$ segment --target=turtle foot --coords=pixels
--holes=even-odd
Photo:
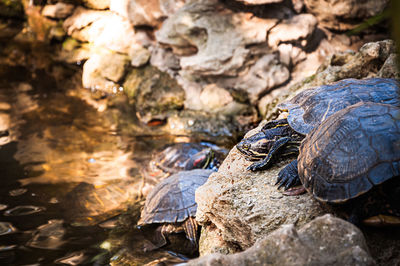
[[[278,185],[278,189],[282,187],[284,187],[286,191],[287,190],[292,187],[296,186],[301,185],[301,183],[298,175],[297,166],[297,160],[294,160],[279,172],[278,176],[277,181],[274,185]]]

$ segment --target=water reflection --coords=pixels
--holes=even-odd
[[[28,205],[26,206],[18,206],[11,209],[5,211],[3,215],[6,216],[19,216],[28,215],[44,211],[46,209],[45,207]]]
[[[0,235],[4,235],[13,233],[17,231],[17,230],[11,223],[7,222],[0,222]]]
[[[32,239],[27,242],[27,246],[36,248],[49,249],[57,249],[65,243],[64,235],[66,234],[66,230],[64,227],[64,220],[51,220],[46,224],[39,226],[33,235]]]

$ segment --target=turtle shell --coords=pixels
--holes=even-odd
[[[395,177],[399,178],[400,174],[400,108],[385,104],[371,103],[358,103],[339,111],[331,116],[322,124],[314,130],[310,132],[301,144],[298,160],[298,170],[301,181],[307,191],[311,193],[319,200],[339,203],[358,196],[368,191],[373,187]]]
[[[361,80],[357,79],[347,79],[331,84],[308,89],[299,93],[289,101],[277,106],[282,110],[288,110],[289,114],[287,119],[290,126],[297,132],[306,135],[314,128],[321,124],[323,121],[338,111],[355,104],[359,102],[371,102],[389,104],[396,106],[400,106],[400,92],[399,83],[395,79],[381,78],[370,78]]]
[[[206,168],[212,165],[209,161],[210,157],[212,157],[212,149],[208,146],[198,143],[177,143],[166,148],[162,151],[154,156],[154,159],[150,163],[150,169],[154,169],[154,166],[159,169],[165,172],[170,174],[185,170],[197,169],[202,168]]]
[[[156,223],[172,223],[183,222],[190,216],[195,217],[197,206],[195,199],[195,192],[197,188],[205,183],[213,170],[196,169],[189,171],[182,171],[171,176],[158,183],[150,192],[146,199],[145,205],[141,213],[141,217],[138,223],[140,225]]]

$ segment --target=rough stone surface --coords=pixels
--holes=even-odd
[[[243,252],[231,255],[211,254],[188,262],[187,265],[375,265],[374,261],[368,252],[364,236],[358,228],[342,219],[336,218],[328,214],[317,218],[298,229],[292,224],[284,225],[270,234],[266,237],[256,242],[255,245]]]
[[[125,73],[129,64],[129,59],[127,56],[115,53],[104,53],[102,54],[93,54],[85,63],[83,67],[82,83],[85,88],[90,88],[102,90],[106,91],[111,92],[115,91],[118,86],[117,83],[121,80]]]
[[[348,30],[355,27],[358,24],[366,20],[366,19],[376,15],[383,11],[390,1],[388,0],[377,1],[373,0],[367,0],[363,1],[351,0],[338,1],[334,0],[304,0],[305,4],[309,12],[315,15],[322,26],[332,29],[339,30]]]
[[[399,59],[397,54],[390,54],[381,68],[377,74],[378,77],[389,78],[393,78],[400,79],[400,74],[399,70],[397,66],[398,59]]]
[[[201,101],[203,105],[208,106],[212,111],[216,111],[226,105],[234,101],[230,93],[225,89],[219,87],[214,84],[210,84],[203,89],[200,96],[200,101]]]
[[[63,26],[67,33],[67,34],[80,41],[85,42],[91,42],[93,45],[106,47],[111,50],[123,53],[128,53],[131,46],[135,43],[134,30],[128,20],[110,11],[99,11],[89,10],[81,7],[77,7],[72,15],[65,20]]]
[[[63,2],[58,2],[57,4],[53,5],[46,5],[42,10],[42,15],[47,17],[59,19],[63,19],[67,17],[72,14],[73,10],[74,10],[75,6],[71,4],[61,3]]]
[[[285,42],[295,42],[301,44],[302,40],[306,40],[311,36],[315,29],[317,24],[317,19],[311,14],[301,14],[285,20],[280,23],[269,32],[268,37],[268,44],[272,47],[277,47],[280,43]]]
[[[295,83],[283,90],[275,91],[261,99],[259,103],[259,108],[262,114],[266,116],[266,119],[273,119],[277,112],[276,105],[303,90],[312,87],[327,84],[348,78],[357,78],[359,79],[369,77],[395,77],[398,73],[393,54],[396,49],[392,40],[383,40],[385,41],[372,42],[364,44],[357,53],[349,51],[335,53],[327,59],[325,61],[314,74]]]
[[[205,184],[196,190],[196,201],[198,205],[196,219],[204,226],[206,231],[210,226],[214,226],[218,229],[222,240],[243,250],[253,245],[257,239],[264,237],[283,224],[292,223],[301,226],[327,211],[326,207],[322,206],[308,194],[299,195],[294,197],[284,196],[275,185],[277,174],[283,168],[284,164],[280,164],[264,171],[252,172],[246,169],[251,163],[245,159],[234,146],[220,167],[217,173],[213,173]],[[203,255],[214,249],[212,239],[207,239],[209,250],[202,249]],[[250,136],[259,131],[261,126],[249,132],[246,136]]]
[[[183,89],[167,74],[160,71],[156,68],[151,66],[147,66],[140,68],[132,69],[128,74],[124,84],[124,92],[134,101],[138,115],[141,121],[147,123],[153,119],[165,119],[168,115],[169,111],[180,109],[182,108],[185,96]]]
[[[191,1],[186,4],[177,12],[166,20],[163,24],[160,30],[156,32],[156,37],[158,42],[169,45],[173,48],[175,53],[187,55],[192,55],[182,57],[180,62],[183,70],[193,75],[236,75],[238,71],[244,64],[249,51],[245,46],[251,44],[261,43],[265,41],[267,31],[277,23],[277,19],[260,19],[252,16],[248,13],[235,13],[225,8],[217,0],[205,0],[201,1]]]

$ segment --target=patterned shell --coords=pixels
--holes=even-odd
[[[304,140],[300,148],[300,153],[298,159],[298,169],[300,178],[305,188],[319,200],[331,202],[342,202],[360,195],[368,191],[373,187],[395,177],[400,179],[400,108],[385,104],[369,103],[359,103],[339,111],[330,117],[322,124],[310,133]]]
[[[141,213],[141,217],[138,223],[139,225],[155,223],[171,223],[182,222],[190,216],[195,217],[197,206],[195,199],[195,190],[206,182],[210,174],[214,172],[213,170],[195,169],[197,170],[186,171],[182,171],[163,180],[154,187],[147,197],[144,208]]]
[[[291,127],[297,132],[305,135],[309,133],[313,128],[318,126],[326,119],[338,111],[359,102],[371,102],[389,104],[400,107],[400,90],[399,83],[395,79],[377,78],[371,78],[362,80],[354,79],[346,79],[329,85],[325,85],[303,91],[298,94],[289,101],[281,104],[278,108],[289,111],[288,122]]]

